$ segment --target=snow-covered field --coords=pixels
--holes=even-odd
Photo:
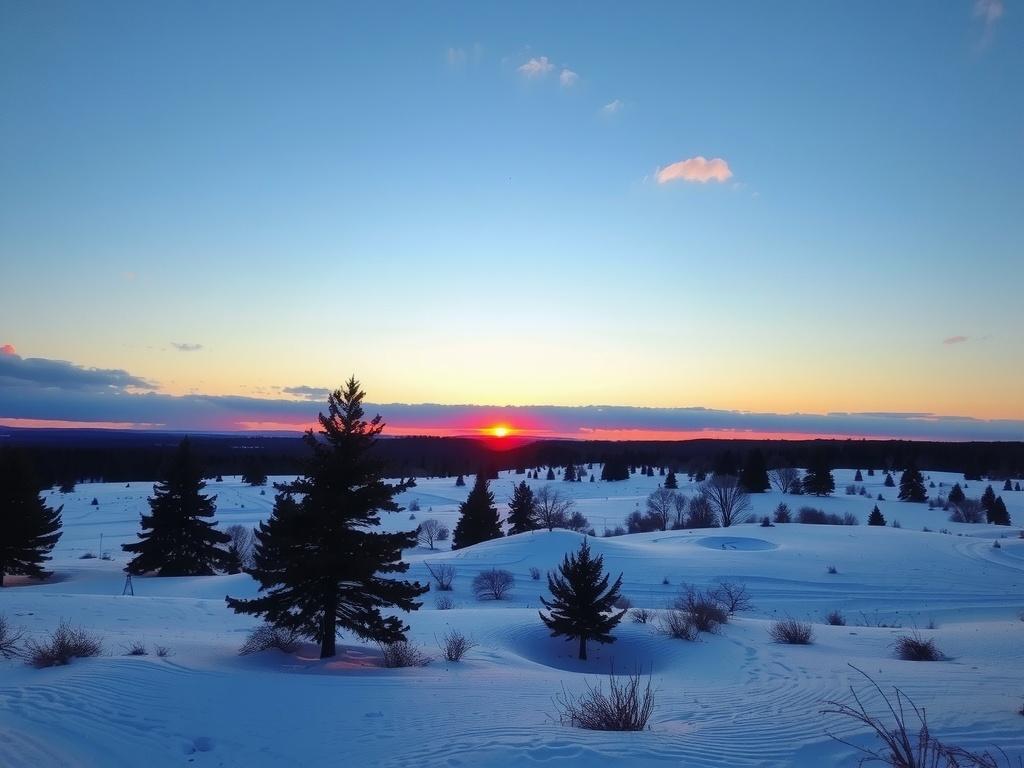
[[[454,553],[422,548],[406,552],[411,578],[427,581],[426,563],[450,563],[457,569],[454,610],[438,611],[429,592],[420,611],[407,616],[411,639],[436,658],[428,667],[394,670],[377,667],[377,650],[351,637],[340,637],[338,658],[322,663],[311,644],[292,656],[274,651],[240,658],[237,650],[256,620],[229,612],[222,598],[255,594],[248,575],[134,579],[135,596],[122,596],[124,556],[119,544],[134,539],[151,483],[79,485],[74,494],[49,494],[51,503],[63,505],[64,534],[55,552],[52,580],[39,584],[11,578],[0,594],[0,613],[31,634],[48,632],[64,617],[104,636],[107,655],[41,671],[0,658],[0,767],[55,766],[447,766],[508,765],[855,766],[853,750],[830,739],[827,730],[866,744],[868,736],[847,721],[819,714],[826,699],[846,699],[851,682],[862,687],[853,663],[886,686],[899,685],[925,708],[935,734],[969,748],[1001,747],[1013,758],[1024,754],[1024,558],[1024,492],[1000,492],[1015,523],[1011,528],[951,524],[943,511],[895,501],[896,489],[882,487],[883,474],[865,478],[871,497],[842,495],[854,472],[837,469],[834,497],[784,497],[794,511],[804,504],[859,517],[861,526],[748,525],[594,539],[593,545],[635,606],[662,609],[685,582],[705,587],[722,578],[747,584],[755,608],[696,644],[667,638],[650,625],[622,622],[614,645],[592,646],[589,662],[574,660],[575,644],[550,638],[536,613],[545,582],[530,580],[529,569],[551,570],[582,538],[565,530],[507,537]],[[657,691],[650,731],[639,733],[592,732],[560,726],[552,698],[562,690],[579,691],[613,664],[617,671],[650,671]],[[664,478],[637,476],[620,483],[556,483],[601,532],[639,507]],[[409,528],[432,516],[452,527],[473,479],[461,489],[451,479],[425,480],[399,498],[405,506],[418,499],[421,511],[386,516],[387,529]],[[220,525],[254,524],[270,513],[274,494],[227,478],[210,484]],[[891,646],[900,628],[917,628],[950,658],[934,664],[896,660]],[[475,573],[495,566],[511,570],[517,579],[509,601],[477,603],[468,588]],[[768,638],[769,622],[784,615],[814,622],[814,645],[778,646]],[[461,664],[440,662],[435,641],[452,627],[480,643]],[[501,504],[521,477],[504,472],[491,486]],[[753,496],[756,515],[769,514],[783,497],[774,492]],[[873,504],[902,528],[865,526]],[[846,614],[849,626],[828,626],[823,615],[836,608]],[[151,656],[128,657],[124,648],[136,640],[148,644]],[[932,471],[925,476],[948,487],[960,477]],[[167,659],[151,655],[158,643],[173,650]],[[971,482],[966,494],[979,497],[986,484]],[[101,552],[113,559],[79,559],[87,552]],[[681,493],[695,493],[681,475]]]

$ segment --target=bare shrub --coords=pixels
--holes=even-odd
[[[419,524],[416,530],[417,539],[420,544],[427,546],[432,550],[435,548],[435,543],[447,539],[447,527],[435,519],[428,519]],[[444,537],[440,536],[444,531]]]
[[[0,613],[0,656],[7,658],[12,658],[22,655],[18,647],[24,633],[22,629],[16,629],[10,624],[5,616]]]
[[[708,592],[709,596],[723,607],[730,616],[740,612],[751,610],[753,605],[745,584],[739,584],[732,582],[722,581]]]
[[[709,592],[698,590],[691,586],[685,588],[673,604],[673,608],[687,613],[698,630],[704,632],[715,632],[720,625],[727,623],[728,619],[728,612],[716,598]]]
[[[826,621],[829,625],[836,626],[845,626],[847,622],[843,614],[839,610],[834,610],[826,615]]]
[[[677,608],[670,608],[659,617],[658,630],[667,636],[692,642],[697,640],[699,636],[699,631],[690,614]]]
[[[500,600],[504,599],[514,584],[514,577],[512,573],[506,570],[496,569],[480,572],[473,580],[472,585],[473,592],[479,601],[487,599]]]
[[[437,585],[438,591],[451,591],[456,572],[454,567],[446,564],[439,565],[435,568],[426,562],[426,568]]]
[[[166,658],[172,655],[172,652],[169,647],[160,645],[155,646],[155,651],[156,655],[160,658]]]
[[[535,518],[540,526],[546,528],[550,531],[557,527],[565,527],[570,519],[570,514],[575,504],[573,500],[564,496],[558,488],[552,485],[545,485],[536,491],[534,496],[535,506]]]
[[[811,624],[800,622],[791,618],[786,618],[775,622],[770,626],[769,633],[774,642],[784,644],[806,645],[812,643],[813,637],[813,630]]]
[[[653,612],[645,608],[635,608],[630,612],[630,616],[633,623],[640,624],[646,624],[650,622],[653,617]]]
[[[449,610],[453,609],[455,605],[454,601],[450,596],[444,595],[438,595],[435,600],[435,607],[439,610]]]
[[[134,641],[126,646],[122,646],[125,652],[125,655],[132,656],[147,656],[148,652],[145,644],[140,641]]]
[[[242,525],[234,524],[226,528],[224,532],[231,538],[228,544],[229,550],[236,553],[243,568],[247,568],[252,567],[255,542],[253,530]]]
[[[529,574],[532,580],[540,580],[541,572],[539,568],[535,567],[530,567]]]
[[[833,565],[829,565],[828,567],[827,565],[827,573],[833,575],[838,574],[838,572],[837,567]]]
[[[973,499],[965,498],[956,502],[950,502],[951,512],[949,518],[950,522],[967,523],[978,523],[985,522],[986,518],[985,511],[979,499]]]
[[[248,655],[274,649],[278,650],[284,653],[291,653],[295,651],[298,642],[299,634],[294,630],[269,624],[263,624],[252,631],[239,650],[239,655]]]
[[[75,627],[65,620],[61,620],[56,629],[45,639],[41,641],[31,638],[25,642],[25,653],[30,664],[38,668],[66,665],[74,658],[83,658],[99,656],[103,651],[102,639],[81,627]]]
[[[903,635],[897,638],[893,645],[898,658],[909,661],[940,661],[945,657],[935,645],[934,640],[924,638],[916,631],[908,635]]]
[[[564,688],[556,698],[559,722],[564,725],[592,730],[613,731],[644,731],[653,710],[653,694],[650,677],[644,682],[639,671],[634,676],[616,677],[613,671],[609,676],[609,694],[604,693],[600,681],[595,687],[587,682],[585,691],[578,695],[568,693]]]
[[[405,640],[388,643],[379,643],[378,645],[381,650],[383,666],[389,668],[422,667],[430,663],[431,659],[420,651],[417,647]]]
[[[686,523],[686,528],[711,528],[718,527],[718,521],[715,513],[707,499],[702,495],[698,495],[693,498],[689,506],[689,512]]]
[[[735,524],[749,522],[750,518],[751,503],[748,494],[736,477],[728,475],[716,475],[701,484],[701,494],[715,514],[718,522],[723,527],[729,527]]]
[[[800,470],[790,467],[785,467],[772,470],[768,473],[769,480],[774,488],[782,493],[789,493],[795,485],[799,484],[800,478]]]
[[[446,661],[453,662],[457,662],[461,660],[466,653],[478,644],[466,638],[463,634],[455,630],[450,630],[438,643],[440,649],[443,657]]]
[[[893,721],[890,725],[870,713],[858,692],[851,686],[853,705],[828,700],[821,714],[833,714],[849,718],[866,727],[877,737],[880,745],[874,748],[858,745],[829,733],[830,738],[855,750],[861,757],[858,764],[878,763],[896,768],[999,768],[1001,762],[990,752],[973,753],[959,747],[944,744],[931,733],[924,708],[919,708],[901,689],[893,687],[894,694],[891,698],[869,675],[856,667],[849,665],[869,682],[869,687],[880,696]],[[1000,750],[1003,765],[1012,766],[1004,753]],[[911,712],[917,723],[910,722]]]

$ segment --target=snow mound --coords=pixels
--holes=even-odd
[[[711,549],[746,551],[758,551],[773,550],[778,548],[777,544],[763,539],[737,536],[708,536],[700,539],[695,543],[700,546]]]

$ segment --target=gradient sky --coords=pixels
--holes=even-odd
[[[0,340],[9,370],[0,369],[0,420],[148,423],[226,428],[283,423],[291,402],[357,374],[374,403],[646,407],[668,414],[663,422],[616,422],[614,429],[679,429],[668,409],[700,407],[724,412],[898,414],[872,434],[898,434],[909,413],[1000,420],[990,436],[1024,437],[1024,15],[1020,4],[998,0],[830,3],[525,3],[365,4],[42,2],[0,4]],[[124,372],[67,408],[51,377],[61,360],[77,371]],[[203,417],[204,396],[275,401],[229,423]],[[173,410],[139,409],[124,399],[146,392],[180,397]],[[778,434],[812,428],[792,418],[770,428]],[[818,431],[861,435],[839,422]],[[720,430],[714,419],[684,428]]]

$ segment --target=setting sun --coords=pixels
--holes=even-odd
[[[502,438],[507,436],[510,432],[510,429],[506,426],[500,425],[492,428],[491,432],[494,437]]]

